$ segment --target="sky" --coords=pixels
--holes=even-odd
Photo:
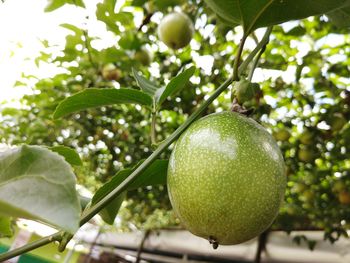
[[[41,40],[49,40],[49,43],[58,47],[64,45],[65,37],[68,31],[59,25],[63,23],[71,23],[77,25],[83,21],[87,12],[80,8],[68,5],[61,8],[56,11],[48,13],[43,12],[48,0],[34,0],[30,1],[16,0],[7,0],[0,3],[0,90],[1,88],[0,102],[6,100],[19,98],[25,93],[29,93],[31,90],[21,87],[14,88],[14,83],[21,78],[22,71],[40,77],[47,77],[52,75],[56,72],[56,68],[52,65],[47,65],[37,68],[32,60],[39,55],[42,48]],[[96,4],[96,1],[87,1],[92,3]]]

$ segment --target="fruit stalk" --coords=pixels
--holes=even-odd
[[[242,72],[245,71],[250,62],[251,62],[259,51],[268,43],[270,35],[272,31],[273,27],[271,26],[272,27],[268,27],[264,35],[261,40],[256,47],[248,56],[246,60],[244,60],[238,70],[238,75],[241,75]]]
[[[243,50],[244,45],[246,40],[248,36],[249,35],[244,34],[240,42],[240,44],[238,48],[236,56],[234,60],[233,73],[233,79],[234,81],[238,81],[239,79],[239,72],[238,67],[239,69],[239,63],[241,59],[241,57]]]

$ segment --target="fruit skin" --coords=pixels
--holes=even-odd
[[[179,49],[184,47],[189,44],[192,38],[194,31],[194,27],[192,22],[189,17],[185,14],[177,12],[173,12],[165,16],[161,21],[158,27],[158,33],[159,39],[163,42],[170,48],[175,49]]]
[[[253,120],[234,112],[223,112],[209,115],[193,123],[179,138],[171,155],[168,168],[168,192],[174,210],[186,228],[195,235],[208,239],[215,239],[220,245],[228,245],[237,244],[248,240],[260,234],[270,226],[277,214],[284,195],[286,184],[285,167],[282,155],[273,137],[261,126]]]
[[[112,81],[114,80],[117,81],[119,80],[121,76],[121,72],[120,71],[114,64],[111,63],[107,63],[103,68],[101,74],[102,72],[102,76],[105,80]]]

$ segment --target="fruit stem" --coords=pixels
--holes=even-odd
[[[263,53],[264,53],[266,48],[266,43],[259,52],[255,59],[254,60],[247,79],[250,81],[252,81],[252,78],[255,70]]]
[[[238,70],[244,45],[246,40],[248,36],[249,35],[244,34],[240,42],[235,59],[234,58],[233,75],[233,80],[235,81],[239,81],[239,72]]]
[[[156,140],[156,125],[157,111],[152,111],[151,114],[151,145],[156,145],[157,141]]]
[[[92,55],[91,47],[88,39],[89,39],[88,33],[86,29],[82,29],[82,31],[84,38],[84,44],[87,51],[89,61],[93,68],[95,69],[97,75],[98,73],[99,75],[99,69],[97,64],[95,63],[93,58]],[[87,18],[88,20],[88,17]]]
[[[273,26],[270,27],[268,27],[263,37],[254,50],[251,52],[250,53],[246,59],[247,60],[244,60],[239,68],[238,73],[238,75],[241,75],[242,72],[245,71],[249,64],[254,58],[259,51],[268,43],[270,34],[271,34]]]

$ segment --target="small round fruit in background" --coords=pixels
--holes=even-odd
[[[338,198],[339,202],[344,205],[350,205],[350,193],[347,191],[343,191],[339,193]]]
[[[148,66],[151,62],[152,61],[152,57],[150,53],[146,49],[142,48],[138,50],[137,50],[134,55],[134,59],[139,62],[144,66]]]
[[[278,141],[287,141],[290,137],[291,136],[290,132],[286,129],[280,129],[278,130],[273,132],[273,134],[274,138]]]
[[[184,47],[189,44],[193,36],[194,32],[194,27],[192,22],[190,18],[186,14],[177,12],[173,12],[165,16],[161,21],[158,27],[158,35],[160,40],[164,43],[170,48],[175,49],[179,49]]]
[[[119,80],[121,76],[121,72],[114,64],[110,63],[107,63],[103,68],[101,74],[102,72],[102,76],[105,80],[112,81],[117,81]]]

